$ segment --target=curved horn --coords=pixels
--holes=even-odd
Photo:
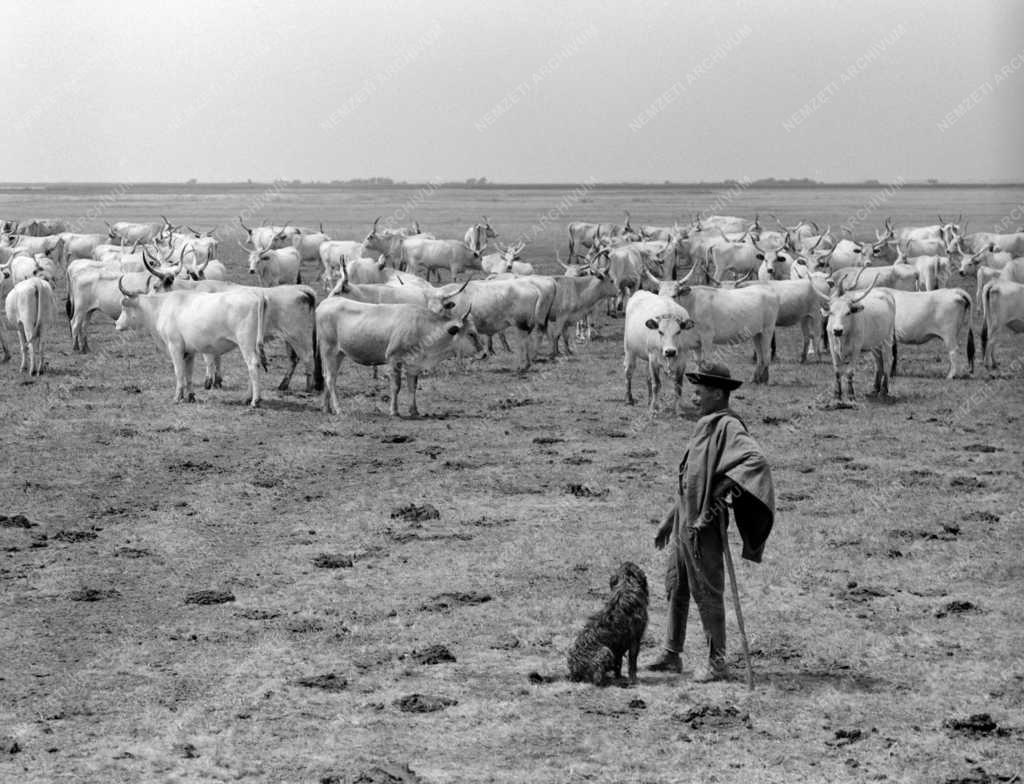
[[[945,225],[946,221],[942,218],[941,214],[937,214],[938,219],[940,225]]]
[[[871,283],[867,289],[860,295],[850,300],[850,305],[855,304],[859,302],[865,298],[872,290],[875,286],[877,282],[877,277]]]
[[[245,231],[251,236],[252,230],[252,229],[246,226],[242,220],[241,216],[239,214],[238,219],[240,224]]]
[[[123,296],[128,297],[133,296],[124,288],[123,283],[124,275],[120,275],[118,279],[118,287]]]
[[[321,234],[325,234],[323,222],[321,220],[319,223],[319,229]]]
[[[556,258],[557,263],[563,268],[563,271],[568,271],[570,267],[561,260],[559,251],[556,246],[555,250]]]
[[[376,234],[378,224],[382,216],[378,216],[374,221],[371,228],[371,234]]]

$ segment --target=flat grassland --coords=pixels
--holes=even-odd
[[[421,419],[387,417],[387,381],[349,364],[341,366],[341,415],[326,417],[312,394],[272,390],[285,365],[281,343],[271,343],[267,400],[259,411],[245,407],[246,377],[237,353],[225,357],[225,389],[199,393],[196,405],[171,405],[172,369],[147,335],[115,333],[109,321],[94,319],[89,356],[72,354],[63,313],[48,334],[48,373],[37,380],[19,376],[16,360],[0,368],[4,469],[0,486],[0,781],[20,782],[387,780],[377,766],[427,782],[650,781],[998,781],[1024,772],[1024,499],[1021,494],[1024,337],[1002,337],[999,369],[949,381],[940,344],[903,348],[892,403],[861,399],[856,410],[825,410],[833,376],[828,362],[796,363],[797,334],[783,331],[769,386],[743,385],[733,402],[770,458],[776,483],[778,518],[762,564],[736,563],[756,685],[752,692],[738,679],[699,687],[687,680],[704,647],[699,622],[692,616],[683,677],[644,673],[637,687],[600,689],[565,681],[565,652],[576,632],[607,595],[609,574],[627,558],[646,569],[653,599],[641,666],[658,654],[664,629],[663,555],[653,548],[654,523],[671,503],[675,468],[696,416],[674,414],[666,391],[657,414],[624,405],[620,319],[603,319],[600,339],[518,375],[510,353],[482,362],[448,363],[420,383]],[[277,191],[254,188],[222,193],[129,189],[90,214],[104,190],[2,193],[4,215],[119,220],[169,218],[204,230],[227,225],[248,205],[256,216],[314,226],[321,220],[340,238],[361,238],[376,215],[392,215],[417,194],[398,191]],[[441,191],[422,196],[409,211],[428,230],[454,237],[484,213],[505,239],[529,238],[528,258],[550,274],[569,219],[617,220],[630,208],[634,222],[662,223],[709,208],[722,193],[590,190],[562,209],[559,191]],[[865,237],[891,213],[898,224],[933,223],[935,212],[967,214],[973,230],[989,229],[1022,200],[1018,190],[905,190],[870,211],[856,232]],[[737,193],[715,213],[808,218],[837,228],[876,194],[869,190]],[[434,713],[403,711],[401,699],[415,693],[454,701]],[[221,245],[234,279],[248,283],[240,252],[225,227]],[[736,373],[750,377],[749,350],[742,346],[725,356]],[[738,677],[743,665],[730,605],[730,653]],[[414,520],[400,508],[428,503],[440,516]],[[224,592],[230,601],[206,604],[199,591]],[[857,375],[862,393],[871,379],[869,359]]]

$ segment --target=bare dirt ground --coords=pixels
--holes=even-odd
[[[119,335],[97,318],[91,356],[72,355],[64,321],[53,328],[47,376],[30,381],[11,363],[0,368],[5,468],[0,486],[0,781],[597,781],[1007,781],[1024,770],[1023,498],[1021,492],[1024,337],[1002,341],[1003,370],[948,382],[939,344],[904,349],[891,403],[861,399],[857,410],[824,410],[832,375],[828,363],[796,364],[796,335],[785,334],[769,386],[743,385],[733,402],[771,459],[779,514],[763,564],[736,563],[757,686],[752,693],[738,680],[699,686],[687,681],[702,648],[699,622],[692,617],[683,677],[641,673],[638,687],[598,689],[565,681],[564,655],[574,635],[607,594],[607,576],[627,558],[644,567],[653,591],[642,665],[657,655],[664,628],[663,555],[653,549],[654,522],[670,504],[676,462],[696,418],[689,407],[678,417],[667,403],[653,416],[624,404],[619,319],[606,320],[600,340],[518,375],[512,354],[460,368],[453,361],[421,382],[421,419],[388,418],[386,380],[344,364],[341,415],[326,418],[312,395],[271,391],[262,410],[245,407],[246,379],[237,353],[225,358],[225,389],[198,393],[198,404],[173,406],[171,366],[143,334]],[[274,343],[268,387],[284,373],[283,350]],[[733,671],[742,672],[738,635],[729,610]],[[745,378],[752,370],[744,348],[726,359]]]

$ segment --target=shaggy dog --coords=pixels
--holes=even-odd
[[[609,582],[612,593],[603,609],[591,617],[572,645],[567,655],[570,677],[574,681],[588,681],[600,687],[608,683],[608,671],[614,671],[615,678],[621,678],[622,657],[628,652],[628,674],[631,685],[636,683],[637,657],[648,619],[648,587],[645,572],[633,562],[624,562],[611,577]]]

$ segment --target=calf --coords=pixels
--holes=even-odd
[[[276,249],[254,249],[249,254],[249,273],[257,275],[261,285],[267,287],[285,284],[301,284],[301,274],[300,270],[301,258],[299,251],[294,247],[284,247]]]
[[[592,274],[580,276],[564,276],[554,278],[555,286],[555,294],[551,304],[547,329],[552,345],[551,358],[557,357],[559,340],[561,340],[567,354],[572,354],[568,333],[570,325],[588,318],[593,308],[600,300],[614,295],[618,289],[603,270],[595,270]]]
[[[56,308],[54,302],[52,286],[42,278],[33,276],[16,284],[7,295],[5,302],[5,314],[7,319],[15,328],[18,335],[21,360],[20,370],[34,376],[42,374],[44,367],[43,340],[45,323],[52,322]],[[3,348],[5,355],[10,355],[4,343]]]
[[[654,411],[661,384],[659,371],[663,370],[672,376],[675,394],[675,405],[678,410],[686,364],[686,352],[696,344],[693,334],[694,323],[686,309],[670,299],[641,290],[632,296],[626,307],[624,333],[624,367],[626,386],[626,400],[629,405],[636,404],[630,387],[636,360],[643,359],[648,363],[647,389],[649,410]]]

